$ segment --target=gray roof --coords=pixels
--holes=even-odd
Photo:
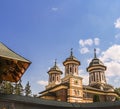
[[[9,105],[7,105],[8,107],[12,104],[14,103],[17,108],[15,109],[20,109],[20,105],[22,107],[21,109],[25,108],[26,109],[99,109],[97,108],[102,109],[119,109],[120,105],[120,101],[110,102],[102,102],[86,103],[71,103],[59,101],[46,100],[39,98],[28,97],[26,96],[12,95],[0,94],[0,103],[2,104],[2,103],[7,104],[9,103]],[[32,108],[27,108],[29,107],[34,107]],[[2,105],[3,106],[5,105]]]
[[[7,47],[7,46],[0,42],[0,57],[8,58],[17,60],[30,63],[30,61],[29,61],[16,53]]]

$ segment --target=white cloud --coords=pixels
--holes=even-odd
[[[120,76],[120,45],[114,45],[110,47],[105,51],[103,52],[100,58],[107,67],[106,76],[112,77],[116,76]]]
[[[80,69],[79,72],[80,77],[84,78],[83,79],[82,83],[83,81],[83,85],[88,85],[89,83],[89,74],[87,74],[83,73],[86,72],[82,69]]]
[[[91,46],[93,44],[93,40],[92,39],[89,39],[85,40],[85,45],[87,45]]]
[[[99,45],[100,43],[100,39],[99,38],[95,38],[93,39],[85,39],[87,40],[80,39],[79,42],[80,46],[84,47],[87,46],[92,46],[94,44],[95,45]]]
[[[89,52],[89,49],[86,47],[82,48],[80,50],[81,55],[82,54],[84,54]]]
[[[54,7],[50,10],[57,12],[55,11],[58,11],[58,8]]]
[[[79,41],[79,44],[83,47],[85,45],[83,40],[81,38]]]
[[[41,80],[37,82],[39,84],[43,86],[46,86],[48,83],[48,81]]]
[[[89,45],[90,47],[93,43],[93,40],[92,39],[88,39],[84,40],[80,39],[79,42],[79,44],[83,47]]]
[[[100,43],[100,39],[98,38],[94,38],[94,43],[95,45],[99,45]]]
[[[116,29],[117,28],[120,29],[120,18],[118,18],[114,24]]]
[[[106,76],[110,77],[119,76],[120,76],[120,63],[112,61],[110,62],[104,63],[107,67]]]
[[[85,40],[81,39],[79,41],[80,49],[80,53],[83,54],[89,53],[90,51],[90,47],[94,46],[92,45],[98,46],[100,43],[100,39],[99,38],[89,39],[91,38]],[[99,47],[98,49],[97,47],[97,53],[101,52],[100,51]]]
[[[120,62],[120,45],[114,45],[112,46],[106,50],[107,51],[102,52],[102,59],[104,62],[111,61]]]
[[[89,74],[83,74],[79,75],[83,78],[83,85],[88,85],[89,83]]]

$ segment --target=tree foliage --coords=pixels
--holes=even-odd
[[[21,79],[19,82],[15,84],[14,90],[14,94],[21,95],[23,95],[23,90],[24,92],[23,87],[21,83]]]
[[[12,94],[13,92],[13,86],[11,82],[7,81],[3,81],[1,85],[0,91],[1,93]]]
[[[25,87],[23,87],[21,82],[23,82],[21,80],[16,83],[11,82],[7,81],[2,81],[2,83],[0,85],[0,93],[11,94],[22,95],[29,96],[33,93],[32,92],[30,88],[31,87],[29,82],[28,81]]]
[[[116,97],[115,101],[120,101],[120,97]]]
[[[31,91],[30,87],[31,87],[29,83],[28,81],[25,87],[25,96],[30,96],[31,95]]]
[[[115,92],[120,96],[120,88],[115,88]]]

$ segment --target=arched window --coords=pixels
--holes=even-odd
[[[55,79],[53,75],[52,79],[54,82]]]
[[[70,72],[72,72],[72,68],[70,66]]]
[[[59,81],[59,77],[57,75],[57,81]]]

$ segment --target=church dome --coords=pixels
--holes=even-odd
[[[80,66],[80,61],[74,56],[73,55],[72,49],[71,48],[71,53],[69,57],[67,58],[66,59],[63,63],[65,65],[66,62],[71,62],[72,61],[77,62]]]
[[[105,69],[106,69],[106,65],[105,67],[103,63],[100,59],[97,58],[96,53],[96,49],[94,49],[94,57],[90,63],[87,69],[88,72],[88,69],[94,67],[92,68],[96,67],[96,68],[100,66]]]
[[[55,70],[57,74],[58,73],[64,74],[63,73],[57,65],[55,60],[55,65],[51,68],[50,69],[48,72],[49,73],[50,72],[54,72]]]
[[[90,66],[103,65],[104,66],[103,62],[98,59],[99,58],[96,58],[92,59],[92,60],[89,65]]]

